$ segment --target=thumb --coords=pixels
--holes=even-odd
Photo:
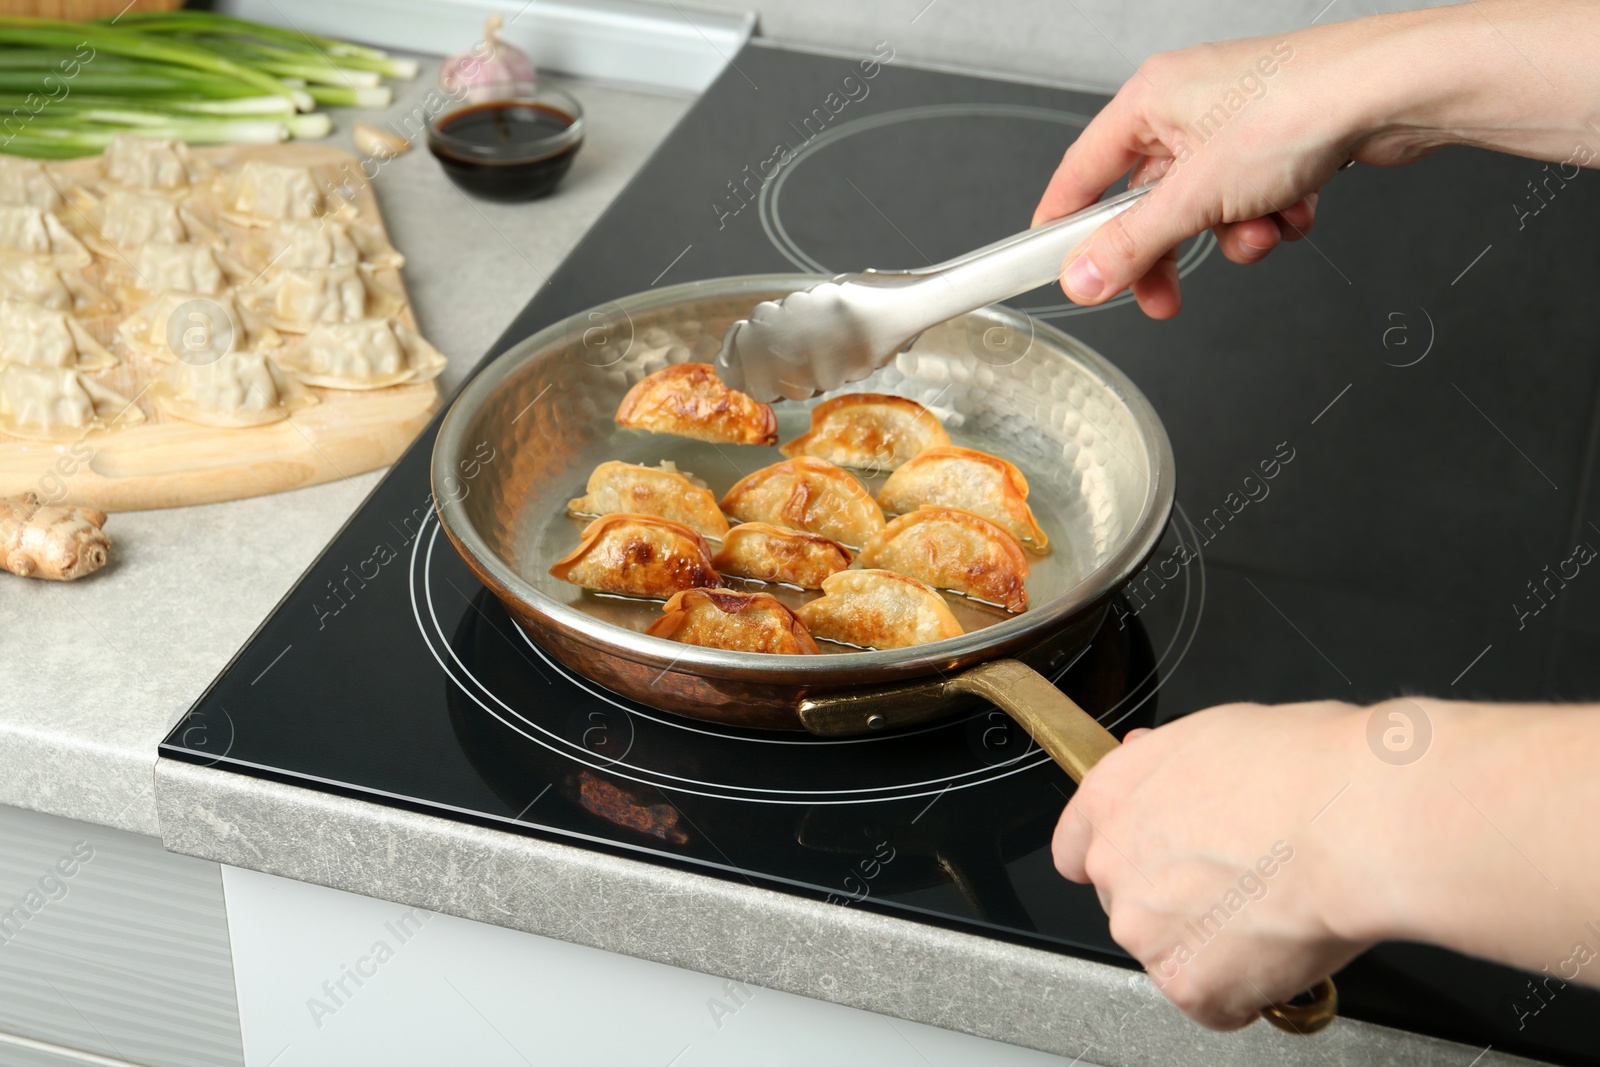
[[[1076,304],[1095,305],[1115,296],[1146,275],[1169,250],[1212,225],[1189,190],[1193,182],[1181,182],[1176,175],[1169,175],[1144,197],[1099,228],[1069,256],[1061,277],[1062,288]]]

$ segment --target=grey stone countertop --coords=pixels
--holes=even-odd
[[[240,501],[184,508],[114,514],[106,526],[113,540],[112,561],[103,571],[72,583],[0,578],[0,803],[152,835],[158,834],[152,775],[158,744],[375,485],[380,471],[314,487]],[[438,383],[447,397],[684,113],[690,100],[552,79],[581,99],[588,124],[585,145],[558,192],[531,204],[503,205],[469,199],[449,183],[419,138],[413,150],[383,165],[372,181],[393,242],[408,257],[403,273],[422,331],[451,361]],[[415,81],[395,83],[396,101],[388,110],[336,111],[333,143],[351,149],[349,129],[357,121],[403,129],[435,85],[435,64],[429,62]]]

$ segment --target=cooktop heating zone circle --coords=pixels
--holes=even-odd
[[[912,730],[845,738],[817,738],[806,734],[751,730],[679,717],[623,698],[570,671],[538,646],[467,573],[431,515],[413,546],[409,562],[410,600],[418,630],[431,654],[462,696],[522,739],[562,761],[622,779],[670,791],[763,804],[833,805],[898,801],[976,787],[1041,768],[1051,760],[1007,718],[990,708]],[[1193,636],[1193,626],[1179,626],[1154,653],[1154,660],[1099,717],[1108,728],[1116,727],[1151,700],[1163,671],[1179,664]],[[1182,590],[1183,616],[1198,619],[1204,576],[1185,574]],[[1058,681],[1095,647],[1093,643],[1052,678]]]

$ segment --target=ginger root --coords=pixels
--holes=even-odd
[[[72,580],[94,572],[106,564],[111,541],[101,528],[107,519],[106,513],[83,507],[41,504],[36,494],[30,492],[14,498],[0,498],[0,566],[18,576],[60,580]]]

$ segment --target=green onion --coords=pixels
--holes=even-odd
[[[128,130],[127,125],[84,123],[44,127],[35,124],[7,138],[0,136],[0,145],[7,153],[47,158],[68,158],[102,152],[115,136]],[[233,120],[229,121],[169,121],[161,125],[147,124],[135,127],[142,136],[177,139],[196,144],[243,143],[276,143],[287,139],[291,132],[282,122]]]
[[[132,95],[94,95],[73,93],[70,97],[48,103],[45,107],[32,107],[28,97],[11,95],[0,89],[0,116],[19,110],[31,114],[41,114],[46,108],[58,110],[80,110],[88,108],[149,108],[189,115],[265,115],[282,116],[295,114],[295,108],[281,97],[248,97],[225,100],[209,100],[202,97],[187,98],[171,96],[153,100],[144,100]]]
[[[339,65],[371,70],[398,80],[407,80],[417,77],[417,64],[414,60],[392,57],[384,51],[324,36],[255,23],[231,16],[182,11],[129,13],[118,21],[134,23],[140,31],[166,33],[227,34],[269,42],[288,49],[308,48],[348,61]]]
[[[317,106],[384,107],[394,96],[380,79],[416,77],[417,63],[374,48],[200,11],[127,13],[112,20],[78,23],[0,15],[0,152],[52,159],[100,152],[120,130],[201,143],[270,143],[292,137],[326,137],[333,125],[327,115],[314,113]]]
[[[392,101],[392,90],[387,86],[379,86],[370,88],[323,85],[310,85],[306,90],[317,103],[328,106],[342,106],[368,108],[386,108]]]
[[[0,43],[26,46],[41,45],[72,49],[85,42],[96,51],[154,59],[171,65],[190,68],[241,80],[269,94],[289,96],[289,91],[271,76],[243,66],[203,48],[164,41],[149,35],[86,24],[11,16],[0,16]]]

